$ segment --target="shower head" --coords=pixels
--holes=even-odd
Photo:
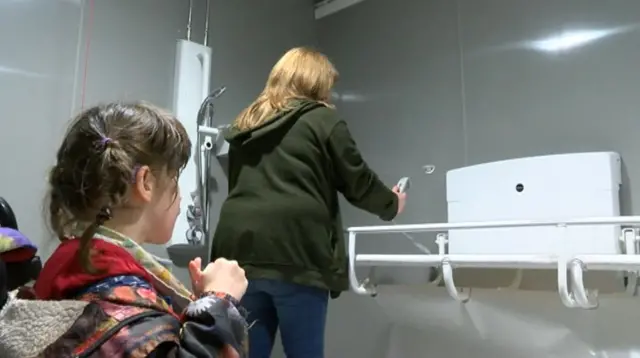
[[[218,88],[209,94],[203,101],[198,112],[197,118],[197,122],[198,126],[205,125],[212,126],[212,123],[204,123],[208,119],[212,119],[215,113],[213,104],[214,100],[221,96],[226,90],[226,85]]]

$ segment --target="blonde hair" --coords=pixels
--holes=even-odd
[[[243,110],[234,122],[234,127],[240,130],[252,129],[260,125],[277,113],[288,109],[293,99],[316,101],[330,107],[329,102],[332,89],[338,78],[338,73],[333,65],[325,55],[313,49],[304,47],[298,47],[290,50],[282,56],[272,69],[269,76],[264,89],[253,103]]]

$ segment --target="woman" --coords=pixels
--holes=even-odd
[[[254,322],[250,332],[250,358],[269,358],[278,325],[287,358],[322,358],[328,298],[348,289],[348,265],[338,200],[339,192],[352,204],[385,220],[392,220],[404,207],[405,195],[387,187],[367,165],[361,156],[344,122],[329,101],[338,73],[325,55],[307,48],[294,48],[286,53],[273,67],[264,89],[257,99],[237,117],[225,137],[230,144],[229,163],[229,195],[222,207],[212,246],[212,258],[223,257],[238,261],[249,279],[249,288],[241,303],[249,312],[249,323]]]

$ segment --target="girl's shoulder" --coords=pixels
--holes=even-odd
[[[191,303],[182,315],[175,314],[166,302],[152,290],[144,287],[117,286],[105,291],[83,294],[78,300],[48,301],[25,298],[20,300],[14,292],[0,314],[0,357],[7,358],[39,357],[48,358],[106,356],[113,358],[171,357],[194,352],[208,352],[205,357],[217,357],[216,348],[211,346],[209,342],[221,342],[232,347],[244,357],[247,350],[247,322],[232,301],[215,296],[206,296]]]
[[[13,292],[9,300],[0,313],[0,356],[4,358],[18,358],[36,356],[46,358],[77,357],[89,357],[98,352],[103,356],[109,356],[113,358],[128,357],[146,357],[163,343],[173,343],[178,344],[181,324],[179,319],[162,299],[159,299],[153,291],[146,288],[120,286],[98,294],[90,293],[82,296],[77,300],[65,300],[61,301],[37,300],[26,291]]]
[[[95,293],[88,293],[78,298],[83,301],[91,302],[99,308],[99,319],[95,320],[92,325],[87,322],[88,326],[82,327],[82,322],[78,321],[78,330],[92,332],[91,336],[83,340],[74,350],[74,356],[90,356],[97,351],[112,357],[145,357],[155,350],[158,345],[169,342],[178,343],[181,324],[179,317],[174,313],[169,304],[152,289],[146,287],[118,286]]]

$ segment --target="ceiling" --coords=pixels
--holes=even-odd
[[[313,0],[316,8],[315,13],[316,20],[321,18],[332,14],[342,10],[346,8],[361,2],[365,0]]]

